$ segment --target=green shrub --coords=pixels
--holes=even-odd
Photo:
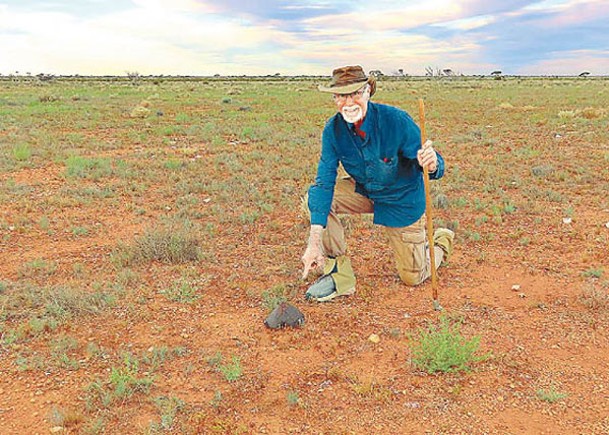
[[[269,312],[274,310],[280,303],[287,301],[285,294],[285,285],[276,285],[270,289],[263,292],[262,295],[262,302],[264,306]]]
[[[560,400],[564,399],[569,396],[565,393],[558,392],[553,386],[546,390],[542,389],[537,390],[536,394],[539,399],[546,402],[550,403],[554,403]]]
[[[85,178],[90,178],[96,180],[102,177],[112,175],[113,171],[110,160],[106,158],[87,158],[79,156],[70,156],[65,160],[66,168],[66,176],[70,177]]]
[[[242,374],[242,369],[239,358],[233,355],[232,359],[232,363],[223,364],[218,367],[218,370],[224,375],[225,379],[229,382],[233,382],[240,378]]]
[[[426,329],[419,329],[417,333],[410,337],[410,344],[412,355],[412,361],[415,366],[427,373],[469,371],[471,364],[487,359],[488,355],[479,356],[475,355],[479,347],[480,337],[476,336],[468,340],[460,334],[460,324],[456,323],[452,324],[446,316],[441,316],[439,326],[432,325]]]
[[[12,152],[14,159],[18,161],[25,161],[29,160],[32,154],[32,152],[28,144],[20,144],[13,147]]]
[[[199,228],[185,218],[184,220],[167,220],[152,228],[147,229],[143,235],[135,240],[131,246],[120,246],[113,254],[113,263],[124,266],[150,261],[158,261],[171,264],[176,264],[199,260],[201,253],[199,245],[200,243]]]
[[[168,300],[175,302],[186,303],[190,303],[194,301],[200,297],[199,293],[198,295],[199,289],[191,281],[185,278],[181,278],[178,280],[173,282],[173,284],[167,289],[160,291]]]

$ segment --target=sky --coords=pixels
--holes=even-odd
[[[300,0],[294,1],[262,0],[0,0],[0,74],[119,75],[136,72],[142,75],[321,75],[329,76],[334,68],[345,65],[362,65],[365,71],[378,70],[389,76],[397,74],[424,75],[427,67],[436,70],[449,69],[458,74],[475,75],[500,71],[509,75],[577,75],[585,71],[595,75],[609,75],[609,0]]]

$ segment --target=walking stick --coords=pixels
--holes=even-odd
[[[435,265],[435,253],[433,235],[432,206],[431,199],[429,175],[427,166],[423,166],[423,174],[426,204],[426,209],[425,207],[427,229],[429,244],[430,262],[432,283],[433,301],[434,310],[441,312],[442,308],[438,301],[437,278],[437,273]],[[423,99],[419,99],[419,112],[421,136],[421,147],[426,141],[425,118],[424,103]]]

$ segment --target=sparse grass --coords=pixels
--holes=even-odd
[[[40,286],[28,284],[16,284],[2,296],[2,310],[5,316],[16,319],[26,316],[33,316],[37,315],[48,316],[57,320],[64,320],[75,316],[97,314],[106,308],[112,306],[115,302],[115,295],[107,289],[100,289],[93,292],[83,289],[66,286]]]
[[[597,268],[592,268],[587,270],[582,273],[582,276],[588,278],[601,278],[603,275],[604,271],[605,270],[601,267]]]
[[[178,413],[183,410],[185,406],[185,402],[179,398],[162,396],[154,398],[154,402],[160,414],[160,423],[151,423],[151,431],[169,431],[173,429],[175,420]]]
[[[554,403],[562,400],[568,397],[567,393],[563,393],[556,390],[554,386],[549,387],[551,388],[545,389],[541,389],[537,390],[536,395],[540,400],[550,403]]]
[[[75,237],[85,236],[89,234],[89,229],[85,227],[80,226],[76,226],[71,228],[71,232]]]
[[[242,375],[242,369],[239,357],[233,356],[231,363],[227,363],[219,366],[218,368],[228,382],[233,382],[239,379]]]
[[[213,408],[218,409],[222,402],[223,398],[222,392],[218,390],[216,390],[215,392],[214,390],[214,395],[210,403],[210,404]]]
[[[589,282],[584,285],[580,299],[583,305],[590,309],[594,310],[609,309],[609,283],[605,282],[603,283]]]
[[[162,294],[170,301],[182,303],[191,303],[201,297],[199,288],[189,279],[182,277],[173,282],[170,287],[161,291]]]
[[[78,156],[70,156],[65,161],[66,170],[65,173],[68,178],[90,178],[94,180],[99,180],[100,178],[112,175],[113,171],[110,160],[105,158],[89,158]]]
[[[121,245],[113,254],[113,261],[116,265],[123,266],[151,261],[158,261],[170,264],[175,264],[199,260],[201,256],[201,248],[200,229],[197,225],[186,219],[170,219],[164,221],[160,224],[146,230],[143,236],[135,239],[131,245]]]
[[[439,325],[431,325],[426,329],[419,329],[416,334],[410,336],[411,359],[414,366],[428,373],[470,371],[471,365],[487,359],[489,355],[477,355],[480,341],[480,336],[475,336],[468,340],[460,334],[460,323],[452,323],[447,316],[443,315],[440,319]]]
[[[474,373],[428,376],[418,368],[411,380],[394,364],[406,355],[405,340],[422,319],[418,314],[406,319],[392,304],[408,292],[407,312],[424,303],[427,285],[411,290],[400,284],[382,236],[369,216],[348,219],[347,238],[360,281],[357,296],[329,306],[305,306],[310,316],[322,319],[299,331],[270,332],[260,325],[265,313],[287,297],[300,303],[305,284],[298,280],[299,258],[308,224],[299,206],[300,198],[315,176],[322,126],[336,110],[327,95],[315,92],[319,79],[140,78],[136,87],[128,80],[80,78],[41,82],[34,77],[19,83],[0,76],[0,200],[0,240],[4,269],[0,278],[0,351],[12,401],[41,434],[55,423],[70,433],[255,433],[276,429],[295,432],[360,433],[365,424],[394,428],[417,424],[421,431],[448,433],[483,432],[493,425],[491,413],[479,413],[488,398],[501,408],[531,398],[539,407],[554,408],[535,395],[539,388],[547,395],[569,393],[568,405],[579,410],[579,432],[606,433],[607,421],[593,413],[604,405],[600,385],[608,385],[606,373],[578,360],[604,352],[608,303],[607,266],[601,266],[609,234],[605,229],[609,170],[607,148],[607,80],[452,78],[433,80],[385,76],[380,79],[377,100],[405,108],[416,119],[417,96],[427,99],[430,136],[447,161],[445,178],[432,183],[435,226],[457,229],[455,265],[440,270],[441,278],[468,319],[463,335],[477,334],[507,350],[507,359],[482,365],[497,378],[499,405],[488,391],[480,393],[480,365],[469,364]],[[559,351],[576,359],[556,372],[556,389],[537,383],[524,398],[523,387],[547,368],[548,348],[562,338]],[[582,285],[542,302],[543,288],[524,288],[529,298],[513,305],[515,294],[503,285],[522,275],[535,277],[529,285]],[[314,419],[339,401],[358,409],[358,419]],[[233,354],[247,359],[248,371],[230,383],[218,367],[234,372]],[[372,356],[366,326],[374,323],[383,339]],[[192,223],[176,243],[166,221]],[[65,418],[48,419],[49,400],[57,403]],[[261,419],[270,406],[287,424]],[[582,379],[592,386],[591,394],[572,394]],[[122,352],[133,352],[137,371],[122,361]],[[72,387],[93,381],[89,394],[80,394]],[[82,413],[86,420],[71,425],[69,413]],[[297,373],[274,366],[278,360],[298,368]],[[195,295],[202,296],[191,305],[165,301],[165,296],[187,303]],[[548,419],[547,431],[561,431],[556,419]],[[580,291],[579,308],[573,305],[572,290]],[[139,381],[154,377],[147,393]],[[573,216],[573,226],[560,225],[564,216]],[[174,346],[192,342],[192,352]],[[10,411],[0,427],[12,424]],[[136,392],[117,395],[128,385]],[[197,396],[192,405],[180,401]],[[358,378],[344,374],[357,369]]]
[[[298,392],[296,391],[288,391],[286,396],[287,402],[289,406],[297,406],[301,404],[301,400]]]
[[[366,399],[371,399],[376,402],[385,403],[390,400],[392,393],[388,387],[376,381],[373,377],[368,376],[361,380],[357,377],[352,377],[350,387],[357,396]]]
[[[208,358],[207,362],[219,372],[223,374],[224,378],[229,382],[233,382],[237,380],[241,377],[242,373],[242,369],[240,361],[240,358],[236,356],[232,356],[231,362],[222,364],[223,358],[222,354],[218,351],[214,356]]]
[[[88,395],[88,406],[91,410],[101,405],[104,409],[112,404],[119,401],[124,403],[129,398],[137,393],[148,394],[155,378],[148,374],[140,375],[139,360],[132,355],[128,353],[124,355],[122,365],[112,367],[107,381],[98,380],[89,385],[87,389]]]
[[[49,422],[52,427],[62,427],[66,429],[69,429],[77,426],[84,422],[85,418],[79,411],[68,408],[60,408],[54,405],[50,410],[48,418]]]
[[[19,267],[19,274],[20,278],[28,278],[35,279],[33,278],[45,279],[54,274],[57,268],[57,264],[53,261],[49,261],[39,258],[23,264]]]
[[[32,154],[32,152],[28,144],[18,144],[13,147],[12,152],[13,158],[17,161],[22,162],[27,161],[31,158]]]
[[[269,312],[273,310],[281,303],[287,301],[285,294],[285,290],[286,290],[284,285],[276,285],[270,289],[263,292],[262,295],[262,303],[265,308]]]

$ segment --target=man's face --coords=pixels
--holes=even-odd
[[[334,100],[337,106],[338,110],[347,123],[356,123],[365,117],[367,109],[367,105],[370,98],[370,87],[366,84],[364,87],[348,95],[338,94],[334,94]]]

